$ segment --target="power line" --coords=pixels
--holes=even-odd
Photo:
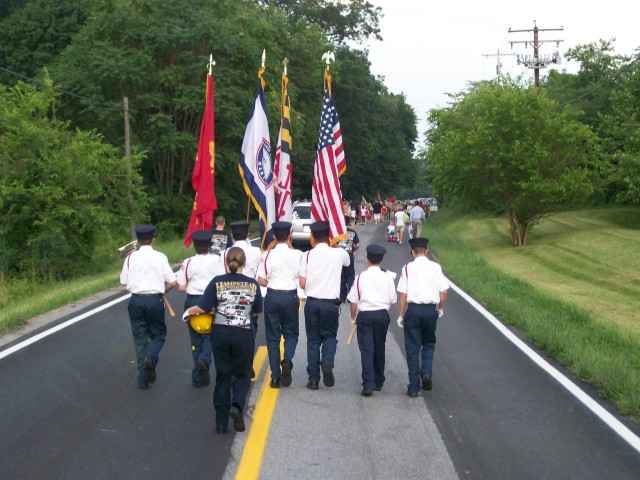
[[[0,70],[23,79],[53,90],[62,93],[81,99],[85,100],[95,105],[106,107],[113,108],[113,105],[101,102],[91,98],[70,92],[66,90],[48,85],[41,81],[33,78],[22,75],[16,72],[14,72],[4,67],[0,67]]]

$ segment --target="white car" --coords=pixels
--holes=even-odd
[[[311,234],[310,225],[314,222],[311,218],[311,201],[300,201],[293,204],[292,209],[292,243],[294,247],[309,248],[311,247],[310,240]]]

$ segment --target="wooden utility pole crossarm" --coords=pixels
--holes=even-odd
[[[523,63],[526,67],[534,69],[534,76],[536,89],[540,87],[539,70],[546,67],[551,63],[560,64],[560,56],[557,51],[551,56],[540,57],[539,52],[540,45],[547,43],[555,43],[559,47],[559,43],[565,41],[561,39],[552,39],[539,40],[539,32],[558,31],[564,31],[564,28],[538,28],[534,21],[534,29],[513,30],[509,28],[508,33],[526,33],[533,32],[533,41],[529,40],[511,41],[510,43],[512,49],[514,44],[525,44],[525,48],[529,45],[533,45],[533,56],[523,55],[518,54],[518,64]]]

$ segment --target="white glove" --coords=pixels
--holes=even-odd
[[[438,309],[438,318],[442,317],[444,313],[443,310],[444,309]]]
[[[402,316],[399,316],[397,320],[397,323],[400,328],[403,328],[404,321]]]
[[[183,322],[189,322],[190,318],[189,320],[190,315],[188,313],[188,309],[183,313],[182,318]]]

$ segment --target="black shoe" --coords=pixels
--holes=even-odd
[[[281,379],[279,378],[275,378],[277,379],[271,379],[270,383],[270,387],[272,388],[276,388],[276,389],[280,388],[281,383]]]
[[[290,362],[286,360],[282,360],[281,365],[281,387],[288,387],[291,385],[292,381],[291,371],[292,367]]]
[[[256,375],[254,368],[252,366],[251,371],[251,377],[249,378],[253,379],[257,376]]]
[[[149,388],[149,384],[147,383],[138,383],[138,388],[142,390],[147,389]]]
[[[192,386],[195,388],[202,388],[203,386],[201,382],[199,381],[193,380],[192,382]]]
[[[238,407],[234,405],[230,410],[230,415],[233,421],[234,428],[236,432],[241,432],[245,431],[245,425],[242,413]]]
[[[362,396],[369,397],[373,395],[373,390],[369,389],[363,389],[361,393]]]
[[[318,390],[318,382],[316,381],[309,381],[307,384],[307,388],[311,390]]]
[[[410,397],[414,398],[419,396],[419,393],[416,391],[407,391],[407,395]]]
[[[156,379],[156,374],[155,367],[151,359],[147,358],[145,358],[143,362],[143,366],[145,370],[145,372],[146,378],[148,383],[151,384],[155,383]]]
[[[423,375],[421,378],[421,384],[422,390],[428,391],[432,390],[432,381],[430,376],[428,375]]]
[[[378,386],[375,386],[374,389],[376,391],[381,391],[382,389],[382,385]]]
[[[323,378],[323,382],[325,386],[330,387],[334,386],[335,382],[334,376],[331,367],[327,365],[322,365],[321,370],[322,370]]]
[[[201,360],[198,360],[196,364],[200,377],[200,381],[201,385],[206,387],[210,385],[210,376],[208,368],[205,362]]]
[[[216,427],[216,430],[215,430],[217,434],[226,434],[228,431],[227,427]]]

